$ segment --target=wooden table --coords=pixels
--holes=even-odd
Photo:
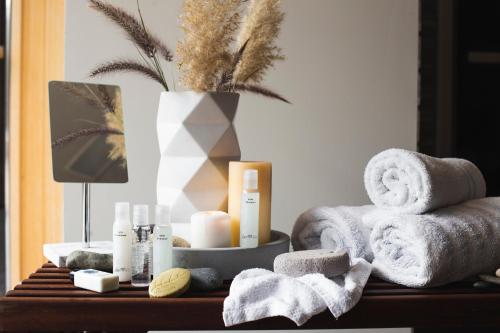
[[[103,294],[99,294],[74,287],[69,277],[69,271],[47,263],[0,299],[0,331],[96,331],[143,332],[149,330],[214,330],[225,329],[222,319],[223,300],[227,296],[229,284],[225,284],[221,290],[202,293],[191,292],[179,298],[171,299],[149,299],[146,288],[137,288],[127,284],[122,284],[119,291]],[[367,284],[361,300],[354,309],[337,320],[327,311],[314,317],[301,328],[306,329],[376,328],[389,327],[417,327],[419,332],[431,328],[443,333],[443,329],[460,328],[484,328],[487,332],[500,331],[500,288],[484,290],[473,289],[470,282],[460,282],[441,288],[417,290],[372,279]],[[295,323],[285,318],[275,317],[237,326],[229,329],[296,329]]]

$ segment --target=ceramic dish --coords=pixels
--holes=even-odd
[[[271,242],[255,248],[210,248],[206,249],[194,248],[173,248],[173,263],[174,267],[194,268],[208,267],[212,267],[218,270],[224,280],[231,279],[243,270],[251,268],[261,268],[273,270],[273,263],[276,256],[283,253],[289,252],[290,242],[290,237],[284,233],[273,230],[271,233]]]

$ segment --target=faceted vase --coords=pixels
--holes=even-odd
[[[215,92],[199,93],[189,92],[165,92],[161,93],[157,121],[157,130],[161,157],[158,171],[157,186],[157,204],[167,204],[171,206],[172,212],[172,222],[189,222],[192,214],[199,211],[214,210],[227,211],[228,181],[228,171],[229,161],[240,160],[240,149],[233,123],[237,108],[239,95],[234,93],[221,93]]]

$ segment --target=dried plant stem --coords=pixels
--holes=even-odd
[[[235,82],[244,83],[250,82],[257,83],[261,82],[266,71],[273,66],[275,61],[284,59],[280,49],[274,44],[279,34],[281,24],[284,18],[284,14],[280,7],[280,0],[251,0],[250,4],[248,8],[248,12],[243,21],[242,28],[238,37],[238,46],[247,43],[245,51],[235,71],[234,76]]]
[[[229,69],[222,73],[221,78],[217,86],[217,91],[222,91],[224,88],[226,86],[233,81],[234,73],[241,59],[247,45],[248,41],[246,41],[233,56],[233,59],[231,65]],[[233,90],[231,89],[233,88],[229,87],[229,91]]]
[[[99,0],[89,0],[90,4],[90,7],[100,12],[123,29],[132,41],[137,45],[150,57],[158,51],[166,61],[171,61],[173,57],[169,49],[156,37],[151,34],[139,23],[135,17],[122,9]]]
[[[159,74],[149,67],[142,64],[133,60],[118,60],[116,61],[112,61],[101,65],[90,72],[90,77],[95,77],[100,75],[107,74],[115,72],[135,72],[141,74],[154,80],[161,84],[168,92],[168,87],[164,81]]]
[[[290,101],[278,94],[268,89],[261,86],[250,84],[233,83],[232,87],[234,91],[245,91],[255,93],[271,98],[277,99],[290,104]]]
[[[161,78],[162,81],[162,85],[165,87],[166,91],[169,91],[168,84],[167,84],[163,70],[155,53],[154,52],[150,58],[153,60],[153,65],[156,69],[157,72]],[[147,29],[144,22],[141,10],[139,4],[139,0],[136,0],[137,8],[137,9],[142,27],[145,32],[148,33]],[[171,60],[172,58],[170,55],[169,59]]]
[[[239,27],[240,22],[241,0],[184,0],[181,18],[181,28],[184,33],[184,40],[177,44],[177,54],[179,58],[180,76],[181,84],[192,90],[200,92],[217,90],[221,75],[229,70],[233,59],[230,47],[234,40],[234,35]]]
[[[58,147],[82,137],[94,135],[110,135],[108,134],[117,135],[123,135],[124,133],[117,129],[105,127],[97,127],[93,128],[86,128],[75,131],[65,135],[63,137],[59,138],[52,142],[52,148]]]
[[[164,60],[170,62],[173,57],[171,52],[159,39],[151,34],[147,29],[144,23],[138,0],[137,1],[137,8],[139,16],[139,21],[132,15],[122,9],[99,0],[87,0],[91,3],[91,8],[95,9],[100,12],[123,29],[127,34],[137,48],[140,55],[143,59],[147,58],[151,60],[150,62],[146,61],[147,66],[141,64],[143,68],[138,72],[148,72],[147,76],[156,80],[168,91],[168,85],[159,60],[157,54],[161,54]],[[156,75],[152,76],[150,72],[156,72]],[[95,77],[95,74],[90,75]],[[108,72],[102,72],[102,74]]]
[[[100,95],[100,99],[108,112],[115,113],[115,103],[114,99],[110,96],[105,86],[101,85],[97,85],[97,89]]]

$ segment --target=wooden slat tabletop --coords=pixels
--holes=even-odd
[[[120,290],[108,293],[100,294],[75,287],[69,278],[69,270],[47,263],[0,299],[0,331],[114,331],[183,330],[208,330],[225,329],[222,320],[223,299],[228,295],[229,281],[221,289],[209,292],[189,292],[178,298],[166,299],[150,299],[146,288],[133,287],[129,284],[120,284]],[[314,317],[301,328],[320,329],[385,327],[500,327],[500,288],[486,289],[474,289],[471,281],[455,283],[444,287],[427,289],[413,289],[370,278],[359,304],[352,310],[336,321],[328,311]],[[229,329],[292,329],[297,327],[286,318],[277,317],[244,324]]]

